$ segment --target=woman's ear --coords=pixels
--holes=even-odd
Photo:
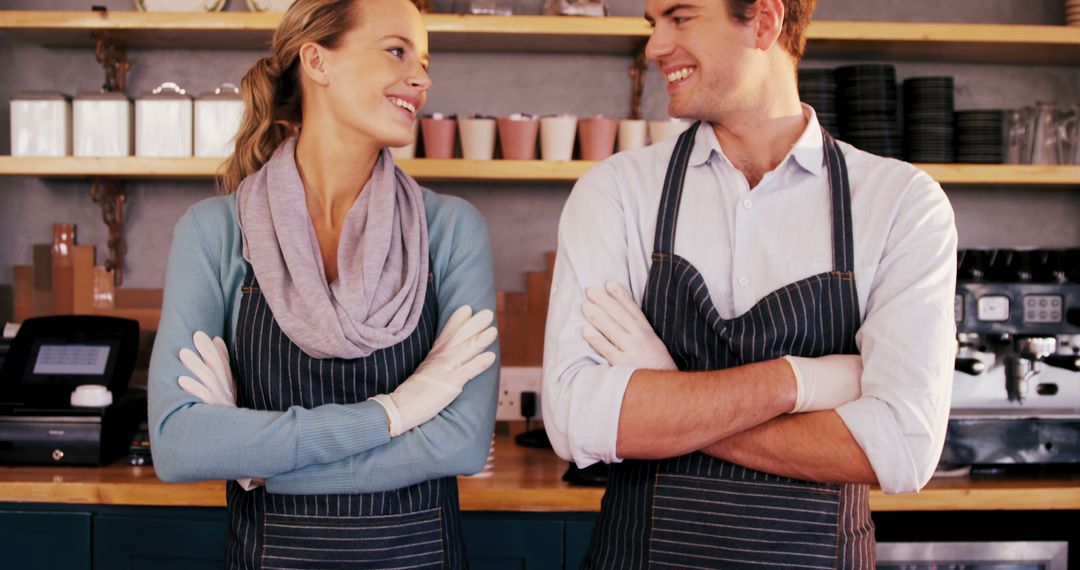
[[[315,83],[321,85],[327,85],[329,81],[326,65],[327,51],[323,46],[313,42],[309,42],[302,45],[299,51],[298,58],[302,74]]]

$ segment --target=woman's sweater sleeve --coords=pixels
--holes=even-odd
[[[332,463],[389,442],[386,414],[375,401],[346,405],[326,405],[311,409],[293,407],[284,412],[255,410],[204,404],[180,388],[177,381],[180,375],[192,375],[177,357],[182,348],[193,348],[192,335],[197,330],[225,338],[244,272],[235,213],[235,197],[212,198],[196,205],[179,220],[174,233],[167,270],[162,315],[151,358],[149,373],[149,417],[153,459],[158,477],[169,482],[255,477],[266,478],[314,464]]]
[[[366,493],[390,490],[437,478],[476,473],[483,468],[491,444],[498,393],[499,363],[498,359],[493,366],[466,384],[461,395],[433,419],[383,445],[332,463],[311,466],[267,479],[266,485],[268,492],[283,494],[309,494]],[[452,312],[462,305],[469,305],[476,311],[487,309],[495,311],[495,292],[490,241],[482,216],[468,203],[457,198],[441,197],[434,200],[443,205],[429,223],[437,283],[440,331]],[[497,343],[489,349],[499,355]]]

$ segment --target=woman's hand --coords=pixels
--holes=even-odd
[[[623,365],[643,369],[666,370],[678,370],[666,347],[628,291],[616,282],[608,281],[603,289],[590,288],[585,291],[589,302],[582,304],[582,312],[591,325],[584,328],[581,334],[591,347],[612,365]]]
[[[483,310],[473,316],[471,306],[465,305],[454,312],[435,341],[431,350],[413,374],[389,394],[379,394],[372,398],[386,409],[389,420],[390,437],[394,437],[430,420],[457,398],[466,383],[490,367],[496,359],[494,352],[483,352],[497,339],[497,330],[491,325],[495,315],[489,310]]]

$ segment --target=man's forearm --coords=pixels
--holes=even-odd
[[[787,477],[829,483],[877,483],[877,478],[866,456],[838,414],[834,410],[779,417],[706,446],[701,451],[712,456],[753,469]]]
[[[653,459],[673,457],[701,449],[717,441],[766,422],[793,409],[796,393],[796,382],[790,366],[782,360],[772,360],[719,371],[699,372],[677,372],[637,370],[631,378],[624,395],[619,420],[616,452],[620,458]]]

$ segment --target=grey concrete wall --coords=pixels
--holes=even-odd
[[[434,84],[426,111],[498,114],[511,112],[625,115],[629,110],[628,56],[435,53],[432,68]],[[1080,189],[950,188],[948,192],[956,210],[962,246],[987,245],[1080,246]],[[494,243],[497,287],[508,290],[524,289],[523,272],[542,268],[543,252],[554,249],[557,219],[570,184],[430,184],[436,190],[463,196],[477,206],[487,219]],[[84,182],[0,176],[0,283],[10,283],[10,266],[30,262],[32,244],[49,242],[54,221],[78,223],[78,241],[104,248],[106,232]],[[1001,108],[1021,106],[1037,100],[1075,101],[1080,97],[1080,67],[899,63],[899,76],[946,74],[956,76],[958,108]],[[155,181],[130,183],[126,232],[128,243],[126,286],[161,287],[173,224],[191,204],[214,193],[210,182]],[[1061,24],[1063,17],[1061,0],[956,0],[951,2],[875,0],[819,0],[817,19],[833,19]],[[47,89],[70,93],[98,88],[103,78],[90,49],[43,48],[0,35],[0,154],[9,154],[9,97],[20,90]],[[176,81],[192,92],[201,92],[225,81],[236,81],[259,54],[253,51],[132,50],[129,95],[143,92],[165,81]],[[0,9],[83,9],[95,3],[116,10],[132,9],[127,0],[0,0]],[[658,72],[649,72],[643,109],[646,118],[664,117],[667,97]],[[644,0],[610,0],[613,15],[636,16],[643,12]],[[514,0],[515,11],[536,14],[540,0]],[[445,11],[464,11],[468,2],[438,0],[436,6]],[[805,66],[832,66],[843,62],[811,60]],[[243,0],[229,0],[228,10],[245,10]]]

